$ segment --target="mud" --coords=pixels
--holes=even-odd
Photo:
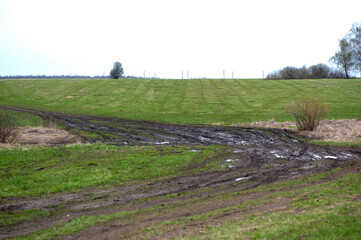
[[[261,130],[251,128],[204,126],[166,124],[143,121],[136,121],[114,118],[110,118],[83,116],[41,111],[28,109],[12,108],[8,107],[4,109],[25,112],[38,115],[48,121],[59,121],[64,124],[69,131],[79,134],[75,131],[86,132],[93,134],[92,138],[81,135],[84,142],[103,142],[112,143],[118,145],[218,145],[241,146],[254,146],[294,144],[297,140],[287,131],[275,129]]]
[[[110,227],[99,226],[88,229],[87,233],[66,238],[70,239],[118,239],[120,235],[128,237],[143,238],[133,233],[145,226],[151,225],[164,220],[205,213],[212,210],[233,205],[248,199],[255,199],[266,192],[242,194],[229,201],[211,201],[206,204],[199,203],[220,194],[237,192],[277,181],[296,178],[313,173],[323,172],[338,167],[359,171],[361,166],[361,150],[357,148],[338,148],[323,146],[310,145],[298,140],[290,132],[276,129],[258,129],[234,127],[200,126],[164,124],[141,121],[135,121],[112,118],[90,117],[22,109],[6,108],[10,110],[22,111],[38,115],[45,119],[52,119],[63,122],[67,128],[75,133],[79,130],[92,133],[97,136],[95,140],[82,136],[84,142],[100,141],[118,145],[206,145],[213,144],[229,146],[230,150],[226,155],[222,156],[224,170],[211,171],[167,179],[153,179],[137,184],[127,184],[111,189],[102,189],[92,188],[74,193],[59,195],[50,198],[30,199],[0,199],[0,211],[4,212],[37,209],[57,212],[53,216],[5,228],[0,228],[0,238],[6,238],[24,235],[53,225],[57,223],[69,221],[80,216],[105,214],[123,211],[139,210],[159,206],[164,206],[164,214],[147,215],[139,217],[134,224],[124,223],[115,223]],[[182,201],[188,201],[187,208],[182,205]],[[283,209],[284,205],[279,205],[275,209]],[[193,199],[199,199],[198,201],[188,202]],[[166,197],[172,193],[174,197]],[[189,166],[195,168],[200,166]]]

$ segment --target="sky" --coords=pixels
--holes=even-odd
[[[0,76],[13,75],[108,75],[115,61],[122,63],[125,75],[130,76],[169,78],[181,78],[183,73],[183,78],[223,78],[223,74],[228,78],[246,78],[261,78],[271,72],[287,66],[301,67],[321,63],[330,65],[328,60],[338,49],[338,41],[351,29],[353,22],[361,22],[361,0],[355,0],[244,0],[84,0],[0,0]]]

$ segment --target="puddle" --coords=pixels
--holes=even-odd
[[[168,144],[170,143],[166,141],[164,142],[157,142],[154,144],[159,145],[163,145]]]
[[[341,152],[343,153],[340,153],[347,157],[354,157],[352,154],[348,153]]]
[[[227,159],[226,162],[228,163],[232,162],[236,162],[240,159]]]
[[[247,145],[249,144],[245,141],[239,141],[241,142],[236,142],[236,145]]]
[[[236,182],[249,179],[251,177],[241,177],[234,180],[236,181]]]
[[[320,160],[321,158],[322,157],[316,154],[311,153],[311,154],[313,158],[313,160]]]

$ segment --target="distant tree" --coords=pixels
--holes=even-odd
[[[275,79],[305,79],[310,77],[309,72],[306,66],[301,67],[303,68],[299,68],[288,66],[280,70],[278,70],[268,74],[266,77],[266,79],[274,80]]]
[[[113,79],[117,79],[121,77],[122,77],[123,73],[124,73],[123,68],[121,63],[117,62],[115,62],[113,67],[111,71],[110,72],[110,77]]]
[[[349,78],[349,73],[352,69],[354,66],[353,58],[353,54],[351,46],[349,42],[346,38],[342,38],[344,39],[339,40],[339,45],[340,49],[335,53],[335,55],[330,58],[330,62],[334,63],[335,64],[342,69],[345,73],[346,78]]]
[[[308,79],[310,78],[309,69],[308,70],[305,64],[302,68],[297,69],[296,74],[296,79]]]
[[[361,74],[361,23],[354,23],[350,31],[346,36],[350,44],[351,49],[352,53],[352,60],[354,65],[353,65],[355,70],[360,72]]]
[[[345,78],[345,76],[344,72],[338,69],[331,69],[329,74],[329,78],[339,79],[341,78]]]
[[[288,66],[286,67],[281,70],[280,71],[280,75],[281,79],[295,79],[297,78],[297,74],[298,70],[296,67]]]
[[[267,73],[266,79],[271,80],[281,79],[280,75],[280,71],[279,70],[277,71],[272,72],[268,74]]]
[[[337,69],[332,69],[328,66],[324,64],[320,63],[307,68],[305,64],[303,67],[299,68],[289,66],[279,70],[267,74],[266,79],[272,80],[279,79],[304,79],[327,78],[345,78],[345,74],[341,71]]]
[[[327,65],[321,63],[319,64],[313,65],[309,67],[309,70],[310,78],[315,79],[328,78],[330,74],[331,70]]]

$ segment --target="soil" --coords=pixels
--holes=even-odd
[[[237,194],[228,199],[217,198],[220,194],[233,193],[282,180],[298,178],[309,174],[323,172],[337,167],[344,168],[337,176],[361,170],[361,149],[311,145],[299,140],[289,130],[271,129],[257,129],[241,127],[202,126],[166,124],[143,121],[136,121],[113,118],[82,116],[15,108],[6,108],[9,110],[26,112],[38,115],[47,120],[60,121],[74,134],[78,134],[84,143],[99,141],[119,145],[227,145],[233,150],[224,157],[225,170],[211,171],[190,175],[180,176],[168,179],[153,179],[137,184],[127,184],[111,189],[99,189],[94,187],[74,193],[59,195],[49,198],[9,199],[0,199],[0,210],[5,212],[22,210],[39,209],[48,211],[61,209],[55,215],[10,227],[0,228],[0,238],[6,238],[25,235],[44,228],[82,216],[103,214],[144,209],[158,206],[162,209],[137,215],[131,223],[121,217],[114,222],[102,224],[89,228],[81,234],[67,237],[67,239],[106,239],[133,238],[137,239],[146,238],[140,229],[155,225],[160,222],[204,213],[268,195],[277,190]],[[208,225],[217,225],[219,221],[230,219],[240,219],[246,214],[277,211],[287,208],[287,199],[278,199],[278,201],[228,213],[214,219],[210,218]],[[167,239],[198,231],[203,227],[203,222],[187,224],[186,230],[173,225],[166,234],[154,237],[158,239]],[[86,138],[78,130],[94,134],[97,138]],[[312,183],[315,184],[332,179],[335,175]],[[173,197],[164,197],[174,193]],[[298,185],[289,189],[302,187]]]

